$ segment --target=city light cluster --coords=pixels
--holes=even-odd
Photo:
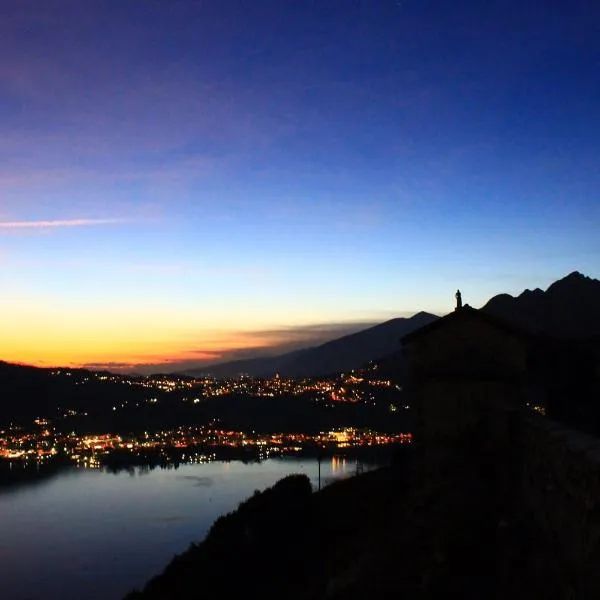
[[[25,433],[16,428],[0,431],[0,459],[10,460],[43,461],[58,454],[91,467],[100,465],[102,458],[118,452],[136,455],[152,452],[156,455],[168,456],[174,451],[191,450],[190,457],[211,456],[212,450],[229,448],[254,449],[264,456],[297,452],[307,448],[338,449],[356,447],[411,443],[411,433],[386,434],[366,429],[342,428],[313,435],[302,433],[282,433],[264,434],[220,429],[213,426],[185,427],[162,431],[148,432],[135,436],[124,436],[112,434],[92,435],[77,435],[74,431],[67,434],[58,433],[46,420],[40,420],[39,431]]]
[[[137,386],[161,393],[184,392],[191,391],[191,395],[184,394],[182,399],[187,402],[200,403],[205,399],[230,395],[244,395],[252,397],[265,397],[313,395],[317,399],[338,402],[374,402],[376,398],[377,388],[402,390],[388,379],[376,379],[367,376],[372,369],[362,369],[326,378],[289,378],[276,375],[266,378],[243,376],[236,378],[216,378],[208,377],[192,378],[175,374],[165,375],[137,376],[63,369],[56,369],[50,373],[56,376],[67,376],[73,378],[75,385],[86,385],[93,382]],[[156,403],[160,400],[151,394],[146,401],[150,403]]]

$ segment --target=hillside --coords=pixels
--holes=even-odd
[[[66,428],[75,426],[83,414],[89,414],[89,425],[108,426],[113,423],[114,413],[113,408],[115,397],[137,401],[143,401],[147,394],[141,386],[132,386],[121,380],[109,381],[116,378],[107,372],[94,372],[83,369],[69,369],[58,375],[60,369],[41,368],[4,362],[0,361],[0,425],[28,423],[38,417],[62,419],[61,424]],[[67,418],[63,418],[66,412],[73,413]],[[104,374],[108,380],[101,380]]]
[[[420,312],[409,318],[396,318],[359,332],[341,337],[323,344],[317,347],[300,350],[273,357],[265,357],[217,364],[185,372],[190,375],[202,375],[209,374],[216,377],[233,377],[245,374],[256,376],[270,376],[276,373],[288,377],[299,377],[327,375],[346,371],[360,367],[370,361],[392,353],[399,348],[401,337],[437,319],[436,315]]]
[[[230,386],[227,393],[215,393],[215,385],[200,385],[194,387],[194,396],[203,399],[197,402],[189,402],[190,390],[185,384],[177,389],[162,389],[156,376],[151,380],[73,369],[64,371],[23,366],[0,362],[0,429],[11,424],[30,427],[35,418],[53,419],[53,427],[60,431],[76,431],[80,433],[104,433],[108,431],[127,435],[134,432],[163,430],[188,425],[196,426],[217,421],[224,429],[265,433],[302,431],[306,433],[315,433],[342,426],[350,426],[386,432],[407,431],[407,415],[400,411],[390,414],[389,403],[398,401],[395,388],[380,389],[376,402],[339,402],[332,407],[323,393],[317,402],[314,392],[295,393],[290,390],[273,395],[266,391],[259,393],[258,386],[237,390]]]
[[[238,510],[217,520],[205,540],[175,557],[162,573],[147,583],[143,590],[130,593],[125,600],[156,600],[170,597],[191,600],[243,597],[303,599],[416,598],[424,599],[469,598],[542,598],[557,600],[560,596],[556,573],[551,568],[548,546],[528,519],[518,514],[499,514],[487,485],[481,485],[481,478],[461,477],[457,486],[413,485],[406,466],[396,465],[333,484],[314,494],[310,494],[310,485],[304,476],[293,475],[242,503]],[[501,529],[497,526],[501,517],[507,524]]]

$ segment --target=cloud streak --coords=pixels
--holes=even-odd
[[[371,321],[354,321],[310,324],[255,331],[239,331],[231,332],[232,338],[238,342],[232,347],[225,342],[222,348],[210,350],[200,348],[183,350],[177,356],[148,356],[141,360],[117,361],[78,363],[70,363],[74,367],[80,367],[93,370],[104,370],[142,374],[181,372],[232,361],[275,356],[304,348],[314,347],[331,340],[360,331],[380,323],[381,319]]]
[[[47,229],[81,227],[118,224],[123,223],[124,219],[90,219],[81,218],[77,219],[41,220],[17,221],[0,221],[0,231],[5,230],[11,231],[16,230]]]

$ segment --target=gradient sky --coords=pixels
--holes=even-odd
[[[460,286],[465,301],[478,307],[494,294],[546,286],[573,270],[600,277],[600,4],[595,0],[453,0],[142,0],[1,0],[0,37],[0,359],[39,364],[186,365],[314,343],[375,322],[424,310],[443,314],[453,307],[455,289]]]

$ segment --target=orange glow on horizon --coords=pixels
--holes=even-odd
[[[153,326],[139,323],[130,323],[128,327],[105,323],[71,323],[64,327],[59,323],[33,321],[27,329],[16,324],[4,323],[0,327],[0,360],[43,367],[68,366],[75,367],[96,366],[100,368],[126,369],[146,365],[165,365],[183,363],[208,363],[228,359],[227,353],[248,349],[266,349],[285,340],[261,335],[261,331],[201,330],[192,326],[185,332],[181,326],[175,326],[169,331],[163,321]]]
[[[120,368],[157,364],[207,362],[216,362],[227,359],[226,352],[248,349],[267,348],[263,345],[251,344],[252,340],[245,336],[238,337],[234,334],[230,336],[224,335],[221,340],[215,339],[206,342],[198,341],[198,345],[202,350],[184,350],[181,343],[149,340],[135,344],[123,344],[121,339],[112,344],[107,339],[95,345],[91,339],[85,343],[56,343],[51,339],[39,339],[34,343],[28,344],[23,340],[15,344],[5,338],[0,345],[0,359],[9,362],[45,367],[64,366],[81,367],[92,365]]]
[[[0,343],[0,360],[44,367],[67,366],[73,367],[91,365],[95,368],[124,369],[147,365],[174,366],[174,370],[190,365],[231,360],[242,356],[232,354],[237,351],[253,350],[266,352],[273,347],[282,352],[303,345],[311,345],[319,334],[318,321],[312,314],[304,314],[301,320],[290,315],[240,312],[210,311],[203,312],[195,306],[168,307],[160,298],[150,297],[144,305],[119,305],[114,296],[107,298],[95,297],[88,303],[82,303],[79,298],[69,297],[63,298],[14,294],[0,299]]]

